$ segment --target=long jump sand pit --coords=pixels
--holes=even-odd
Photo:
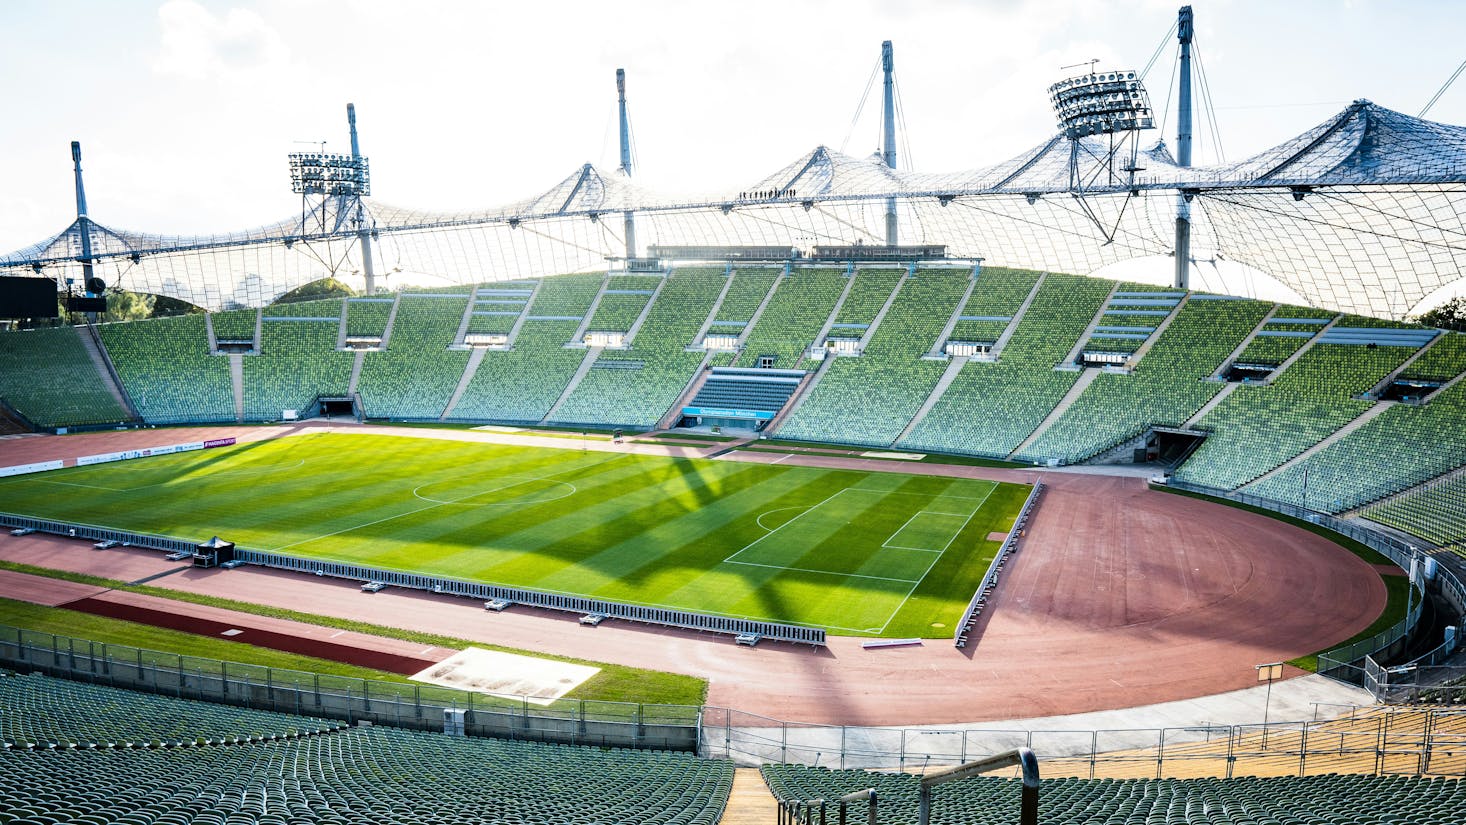
[[[533,705],[548,706],[599,672],[599,668],[502,652],[469,647],[410,677],[414,680],[446,687],[492,694],[520,696]]]

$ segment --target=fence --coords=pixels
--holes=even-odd
[[[235,552],[235,558],[255,565],[360,581],[374,581],[405,588],[428,590],[437,593],[486,600],[501,600],[534,607],[596,615],[658,625],[738,635],[753,635],[775,640],[820,645],[826,643],[826,631],[822,629],[606,601],[553,593],[547,593],[473,582],[246,550]]]
[[[386,682],[310,673],[186,656],[89,641],[0,625],[0,665],[21,672],[43,672],[54,676],[167,695],[294,714],[442,732],[445,711],[463,710],[467,735],[591,745],[691,751],[697,749],[700,712],[698,707],[563,699],[544,707],[531,705],[525,697],[468,692],[424,684]]]
[[[90,540],[110,540],[134,546],[176,552],[194,552],[195,543],[174,538],[119,530],[87,524],[52,521],[4,513],[0,513],[0,526],[8,528],[23,528],[45,533]]]
[[[1290,503],[1253,495],[1192,484],[1171,479],[1166,485],[1176,489],[1198,493],[1276,512],[1313,523],[1359,542],[1383,555],[1403,570],[1411,572],[1414,563],[1425,563],[1434,569],[1434,578],[1440,593],[1459,614],[1466,614],[1466,588],[1459,577],[1437,558],[1421,551],[1416,545],[1356,521],[1350,521],[1315,512]],[[1400,622],[1373,637],[1322,653],[1318,657],[1318,674],[1368,687],[1371,681],[1365,665],[1366,656],[1371,661],[1389,659],[1403,653],[1423,611],[1423,600],[1412,608]],[[1449,650],[1438,649],[1427,655],[1442,658],[1455,650],[1453,644]]]
[[[779,762],[838,767],[920,772],[963,763],[991,752],[1026,746],[1041,755],[1045,778],[1118,776],[1140,778],[1266,776],[1303,776],[1345,772],[1454,775],[1466,777],[1466,711],[1455,709],[1365,709],[1358,718],[1255,724],[1100,730],[1038,730],[931,728],[862,728],[788,723],[744,712],[708,707],[702,716],[702,756],[729,758],[745,766]]]
[[[534,607],[598,615],[643,623],[736,635],[748,635],[775,640],[823,646],[827,641],[824,629],[629,604],[512,588],[473,582],[246,550],[236,550],[235,559],[261,566],[366,582],[377,581],[393,586],[485,600],[499,599]],[[111,540],[133,546],[170,551],[193,552],[196,543],[175,538],[144,534],[72,522],[61,522],[0,513],[0,527],[33,529],[39,532],[91,540]]]
[[[1016,518],[1013,526],[988,568],[957,624],[957,629],[954,633],[954,646],[960,649],[965,647],[968,635],[990,592],[996,586],[997,577],[1005,562],[1007,557],[1016,547],[1018,540],[1022,535],[1037,499],[1044,485],[1040,482],[1036,482]]]

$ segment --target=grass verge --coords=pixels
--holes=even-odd
[[[482,642],[356,621],[146,585],[134,586],[112,579],[0,560],[2,569],[155,596],[163,598],[413,642],[431,646],[459,649],[469,646],[598,667],[601,671],[569,694],[571,699],[685,705],[701,705],[706,696],[707,681],[696,677],[540,653]],[[73,611],[65,611],[59,628],[16,625],[47,632],[204,657],[252,663],[265,666],[325,673],[329,671],[287,663],[293,660],[307,660],[344,668],[349,666],[238,643],[142,625],[134,626],[176,635],[183,640],[201,640],[221,645],[221,653],[192,652],[138,640],[92,638],[78,629],[83,625],[72,617],[110,621]],[[404,682],[404,677],[356,667],[352,670],[382,675],[354,676]],[[252,651],[263,659],[245,659],[243,651]]]

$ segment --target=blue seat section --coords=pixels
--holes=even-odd
[[[735,409],[774,412],[780,411],[798,386],[804,373],[800,371],[768,370],[728,368],[714,368],[706,381],[693,398],[690,406],[724,409]]]
[[[103,376],[83,345],[80,335],[89,335],[84,328],[61,327],[0,333],[0,397],[36,425],[46,427],[117,423],[128,420],[130,416],[105,387]]]
[[[149,423],[219,422],[236,420],[228,357],[210,355],[204,315],[194,314],[175,317],[101,325],[99,331],[120,377],[140,415]]]

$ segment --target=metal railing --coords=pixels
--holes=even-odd
[[[1354,540],[1381,554],[1409,574],[1413,566],[1430,559],[1434,570],[1434,579],[1442,595],[1460,612],[1466,612],[1466,587],[1451,569],[1421,550],[1419,546],[1359,522],[1341,519],[1287,502],[1259,496],[1184,482],[1170,479],[1165,486],[1272,511],[1317,525]],[[1336,679],[1367,687],[1368,680],[1364,664],[1366,657],[1378,660],[1397,656],[1405,650],[1423,612],[1423,599],[1395,625],[1369,638],[1323,652],[1318,657],[1317,673]]]
[[[465,691],[419,683],[379,681],[282,669],[175,654],[91,641],[0,625],[0,665],[21,672],[40,672],[59,677],[196,700],[302,715],[415,729],[443,731],[445,711],[465,711],[465,731],[468,735],[589,745],[695,751],[699,740],[700,707],[688,706],[563,699],[546,706],[533,705],[527,697]]]
[[[1050,777],[1098,778],[1108,776],[1156,778],[1204,776],[1305,776],[1345,772],[1466,776],[1466,710],[1457,707],[1353,708],[1338,718],[1231,725],[1211,724],[1157,728],[1081,730],[1025,730],[994,728],[879,728],[791,723],[718,707],[703,708],[701,756],[728,758],[749,766],[776,763],[925,773],[933,769],[966,763],[973,755],[1026,747],[1044,755],[1044,773]],[[1456,686],[1452,695],[1466,700],[1466,686]]]
[[[1016,549],[1018,541],[1024,534],[1027,522],[1037,501],[1039,495],[1044,486],[1042,482],[1036,482],[1015,519],[1013,527],[992,560],[983,578],[976,589],[957,624],[957,628],[953,635],[954,646],[960,649],[965,647],[968,636],[992,589],[996,586],[998,574],[1004,565],[1009,554]]]

